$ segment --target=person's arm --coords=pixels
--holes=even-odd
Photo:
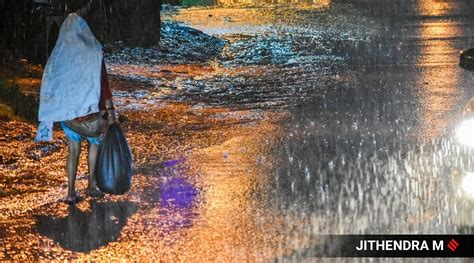
[[[112,99],[109,99],[105,101],[105,102],[109,124],[114,123],[112,122],[118,121],[118,117],[115,110]]]
[[[112,99],[112,95],[109,84],[108,77],[105,65],[105,64],[104,60],[102,63],[101,82],[101,99],[99,107],[100,108],[107,111],[109,123],[113,123],[113,122],[117,121],[117,116],[114,105]]]

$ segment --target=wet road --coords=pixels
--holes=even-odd
[[[5,122],[1,128],[9,131],[2,139],[1,187],[5,190],[0,205],[0,259],[73,259],[88,260],[113,259],[181,261],[237,261],[302,260],[310,258],[321,234],[392,233],[472,233],[473,222],[466,211],[459,211],[452,177],[465,168],[466,155],[454,140],[452,131],[461,108],[471,95],[472,75],[458,67],[458,53],[472,44],[472,10],[467,1],[425,1],[409,4],[377,2],[361,7],[367,21],[354,24],[355,18],[348,18],[350,26],[341,22],[338,9],[324,22],[309,20],[310,10],[284,12],[280,14],[264,11],[257,21],[248,18],[262,11],[251,9],[226,10],[220,9],[183,11],[173,18],[228,41],[225,56],[216,62],[193,64],[176,62],[156,68],[150,65],[110,62],[117,105],[129,120],[123,124],[135,157],[134,187],[128,195],[97,200],[88,199],[74,208],[56,201],[65,194],[64,160],[65,156],[64,137],[58,132],[59,141],[49,149],[32,145],[26,141],[35,128],[27,123]],[[330,36],[342,35],[329,50],[325,41],[306,41],[298,50],[287,39],[301,40],[315,33],[300,29],[309,22],[335,25],[319,30]],[[244,46],[259,43],[259,53],[252,53]],[[77,186],[82,192],[87,182],[82,174]],[[86,172],[86,162],[82,160],[80,174]],[[365,34],[376,37],[367,42]],[[141,78],[128,78],[132,73]]]
[[[365,45],[348,46],[342,49],[352,60],[353,71],[347,83],[336,85],[330,94],[294,111],[287,127],[289,134],[281,143],[280,157],[273,187],[277,189],[274,198],[280,209],[293,212],[293,217],[289,221],[307,219],[300,227],[315,235],[322,233],[428,233],[432,234],[471,233],[474,229],[472,201],[457,197],[458,191],[457,181],[461,172],[471,171],[468,152],[458,146],[454,138],[454,128],[460,118],[460,110],[472,95],[472,73],[463,71],[458,65],[459,51],[472,46],[472,6],[466,1],[426,1],[404,6],[398,11],[388,3],[374,4],[366,6],[374,16],[383,16],[384,33],[378,42]],[[312,249],[301,249],[289,258],[295,259],[310,257]]]

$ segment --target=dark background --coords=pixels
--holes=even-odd
[[[32,0],[0,0],[0,54],[2,58],[0,63],[7,63],[19,58],[25,58],[31,62],[45,64],[48,54],[53,48],[61,23],[70,12],[77,12],[85,18],[97,38],[103,43],[113,43],[119,41],[126,45],[133,46],[150,46],[158,43],[160,35],[160,0],[77,0],[60,0],[44,1],[50,3],[36,3]]]

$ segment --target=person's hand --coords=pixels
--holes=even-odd
[[[115,123],[113,122],[118,122],[118,116],[115,110],[116,109],[110,109],[108,110],[107,111],[108,115],[107,113],[108,123],[109,125]]]
[[[108,123],[109,125],[115,122],[118,122],[118,116],[115,110],[115,108],[111,99],[107,99],[105,102],[105,104],[107,112]]]

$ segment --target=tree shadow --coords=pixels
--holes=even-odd
[[[102,202],[90,201],[90,210],[86,211],[82,211],[74,206],[70,206],[68,216],[62,218],[47,216],[36,216],[36,226],[38,233],[51,239],[58,243],[63,248],[77,252],[89,252],[104,246],[118,238],[129,217],[135,213],[138,209],[138,204],[131,202]]]

